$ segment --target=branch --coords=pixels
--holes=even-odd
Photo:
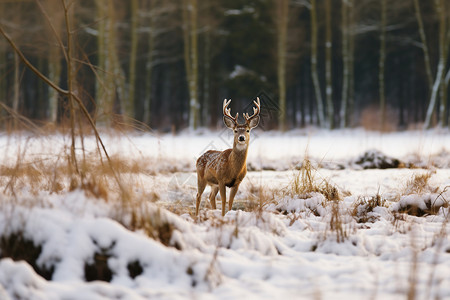
[[[46,18],[47,21],[52,30],[53,33],[64,55],[66,61],[66,63],[68,59],[66,50],[65,49],[64,45],[57,31],[53,25],[48,14],[47,13],[39,0],[35,0],[38,5],[41,11]]]
[[[2,26],[0,26],[0,34],[4,36],[7,41],[11,46],[22,61],[28,68],[32,71],[47,84],[61,94],[67,96],[69,95],[69,91],[63,89],[58,86],[43,74],[27,60],[27,59],[17,46],[7,33],[3,30]]]

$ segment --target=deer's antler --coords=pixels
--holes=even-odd
[[[253,107],[253,110],[254,112],[252,116],[249,116],[248,113],[245,113],[243,114],[245,118],[247,123],[252,119],[259,115],[260,111],[260,101],[259,97],[257,97],[257,101],[253,101],[256,106],[257,107]]]
[[[228,108],[229,103],[230,105],[231,99],[227,101],[227,99],[224,99],[223,106],[223,113],[224,117],[229,118],[231,120],[236,124],[237,124],[238,113],[236,113],[236,117],[233,118],[231,115],[231,108]]]

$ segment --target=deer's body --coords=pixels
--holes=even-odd
[[[259,101],[255,102],[257,109],[254,108],[254,116],[244,115],[246,119],[246,124],[238,124],[237,121],[238,114],[234,119],[230,114],[230,109],[226,109],[230,102],[224,101],[224,121],[228,128],[235,130],[233,148],[222,151],[209,150],[198,158],[196,166],[197,170],[198,188],[196,203],[196,216],[198,212],[202,194],[207,184],[211,186],[211,193],[209,197],[212,208],[216,209],[215,197],[219,191],[222,202],[222,215],[225,215],[226,199],[226,187],[231,188],[229,203],[229,210],[231,210],[234,198],[238,190],[240,184],[244,178],[247,172],[246,162],[250,135],[250,130],[258,125],[260,105]]]

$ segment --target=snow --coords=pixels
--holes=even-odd
[[[79,189],[51,193],[43,189],[37,193],[25,184],[12,195],[6,188],[9,176],[1,175],[0,216],[1,250],[7,238],[16,234],[41,249],[35,263],[38,269],[52,270],[51,280],[40,276],[34,267],[22,260],[13,261],[2,249],[0,264],[0,299],[241,299],[311,299],[397,299],[405,296],[413,289],[417,299],[450,299],[450,243],[449,239],[450,163],[450,141],[447,131],[412,131],[383,134],[361,130],[325,131],[311,129],[284,133],[255,131],[252,136],[248,160],[253,169],[246,176],[235,199],[235,209],[221,217],[221,209],[211,210],[205,194],[198,219],[192,215],[196,190],[195,161],[198,156],[208,149],[224,150],[232,141],[227,132],[185,132],[179,135],[119,134],[104,134],[104,141],[112,157],[122,157],[139,163],[146,171],[136,175],[129,174],[131,180],[143,184],[135,188],[135,196],[153,224],[170,224],[172,231],[169,239],[164,243],[149,237],[144,229],[131,230],[128,212],[114,201],[95,197]],[[37,136],[24,134],[0,136],[1,166],[15,166],[19,155],[21,163],[37,164],[37,160],[51,165],[67,152],[68,137],[61,135]],[[295,195],[290,187],[305,156],[309,157],[315,166],[314,177],[318,182],[328,182],[340,191],[341,201],[329,201],[320,191]],[[379,160],[381,153],[417,168],[365,169],[355,165],[356,159],[368,150]],[[111,281],[86,281],[86,269],[97,262],[111,272]],[[428,186],[419,192],[409,187],[412,177],[429,173]],[[89,136],[84,140],[88,155],[95,155],[95,141]],[[403,212],[414,206],[425,212],[420,215]],[[151,191],[158,195],[156,202],[148,201],[145,193]],[[379,204],[373,204],[378,194]]]

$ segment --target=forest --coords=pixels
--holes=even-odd
[[[385,131],[449,126],[450,36],[450,4],[445,0],[245,0],[129,0],[62,1],[58,0],[1,0],[0,6],[0,125],[2,129],[12,129],[31,123],[38,126],[67,124],[70,114],[83,106],[97,125],[110,126],[128,125],[134,128],[149,128],[164,132],[204,127],[213,129],[222,127],[222,100],[232,98],[232,112],[250,110],[255,97],[261,98],[264,129],[286,130],[310,126],[332,129],[354,127]],[[61,89],[70,89],[81,102],[74,106],[67,95],[50,86],[48,80]],[[37,76],[30,66],[39,71],[48,81]]]

